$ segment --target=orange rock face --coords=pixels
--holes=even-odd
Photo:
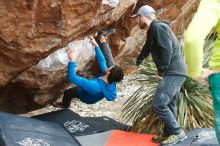
[[[0,80],[0,104],[1,110],[20,113],[32,110],[46,105],[58,97],[68,84],[66,76],[67,74],[67,68],[55,70],[50,70],[39,67],[39,62],[57,50],[66,46],[70,42],[81,39],[89,35],[93,34],[98,30],[113,27],[117,29],[117,33],[111,37],[109,42],[116,61],[124,67],[128,72],[132,71],[132,65],[139,50],[144,43],[146,31],[141,31],[130,17],[141,5],[146,4],[153,6],[159,14],[159,18],[163,18],[173,22],[173,28],[177,34],[182,34],[183,30],[183,26],[187,26],[198,4],[199,0],[184,0],[175,2],[170,0],[106,0],[89,0],[85,1],[79,0],[67,0],[63,1],[59,0],[16,0],[10,1],[0,0]],[[91,65],[94,59],[94,55],[89,51],[81,50],[81,60],[77,65],[82,67],[77,70],[86,73],[88,69]]]

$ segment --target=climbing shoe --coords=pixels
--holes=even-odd
[[[116,29],[107,29],[99,31],[98,32],[97,36],[98,35],[104,35],[106,37],[110,35],[115,33],[116,31]]]
[[[52,105],[57,108],[69,108],[69,106],[66,106],[61,103],[63,102],[53,102]]]

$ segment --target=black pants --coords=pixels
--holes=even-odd
[[[77,93],[76,95],[77,91],[78,89],[79,91],[79,87],[77,86],[74,87],[66,90],[65,89],[62,101],[62,104],[65,106],[70,107],[71,102],[72,98],[77,98]]]
[[[79,87],[77,86],[72,88],[71,88],[65,91],[64,90],[64,95],[62,100],[62,104],[65,106],[69,107],[71,103],[72,98],[78,98],[77,95],[78,94],[76,94],[79,89]],[[99,44],[101,50],[105,58],[106,62],[106,64],[108,68],[114,65],[115,63],[113,59],[109,45],[107,42],[106,42]]]

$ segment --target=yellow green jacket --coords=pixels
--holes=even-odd
[[[202,72],[203,52],[203,45],[206,37],[211,30],[215,27],[217,31],[217,35],[218,35],[211,53],[211,59],[209,62],[209,68],[214,69],[220,69],[220,0],[201,0],[200,4],[196,13],[188,28],[184,35],[184,51],[187,67],[187,72],[188,76],[195,78],[200,77]]]

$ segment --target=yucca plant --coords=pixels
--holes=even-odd
[[[143,132],[147,132],[160,134],[163,128],[163,124],[159,118],[152,110],[152,98],[155,92],[156,88],[158,84],[158,81],[156,73],[156,69],[153,63],[150,57],[144,61],[140,67],[138,71],[142,76],[136,79],[143,85],[135,92],[131,96],[125,103],[122,110],[123,112],[123,117],[126,122],[132,122],[132,131]],[[208,87],[203,86],[199,84],[195,81],[190,78],[187,78],[182,88],[181,87],[180,97],[177,102],[177,110],[178,116],[177,118],[180,125],[185,131],[190,130],[194,128],[207,127],[213,127],[213,120],[212,99],[210,95]],[[204,65],[207,66],[210,54],[210,51],[213,46],[214,41],[216,37],[215,33],[213,31],[207,38],[204,47]]]

